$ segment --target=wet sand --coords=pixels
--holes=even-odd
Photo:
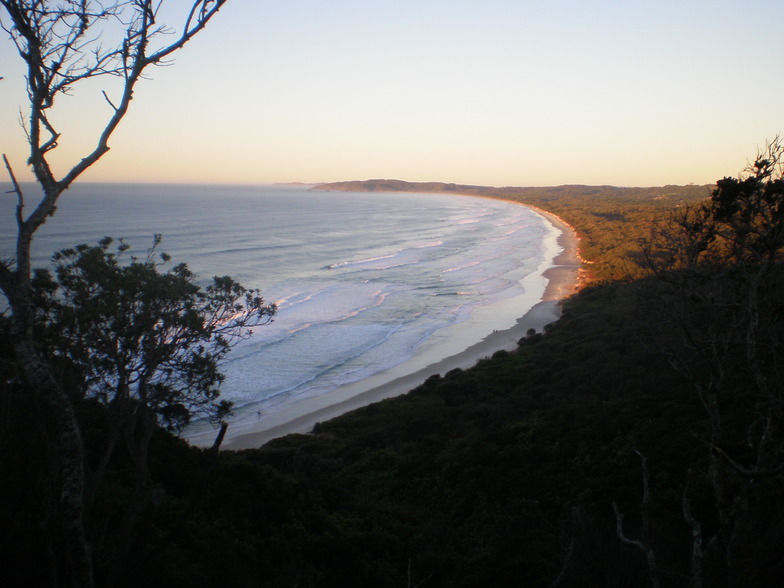
[[[274,414],[262,415],[252,431],[228,436],[221,449],[238,449],[257,448],[272,439],[294,433],[310,433],[316,424],[384,399],[404,394],[421,384],[430,376],[436,374],[443,375],[456,368],[468,369],[479,361],[502,349],[510,351],[516,349],[518,341],[531,329],[541,332],[544,326],[557,320],[560,315],[559,301],[575,292],[580,286],[580,270],[582,263],[578,253],[578,239],[574,230],[560,218],[537,208],[538,213],[545,217],[561,232],[557,242],[563,251],[553,259],[553,265],[542,274],[548,281],[542,300],[534,306],[509,329],[496,331],[461,352],[423,367],[416,367],[417,362],[412,360],[376,376],[344,386],[317,397],[305,399]],[[212,441],[205,435],[189,441],[199,445],[209,445]]]

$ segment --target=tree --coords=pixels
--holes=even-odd
[[[644,264],[656,277],[646,298],[666,301],[667,309],[657,309],[664,327],[656,337],[672,365],[691,381],[707,413],[709,437],[705,439],[709,466],[706,477],[712,490],[715,521],[699,521],[689,503],[690,478],[683,500],[684,515],[694,535],[693,581],[701,582],[703,560],[711,560],[715,571],[720,565],[727,583],[739,582],[742,555],[761,535],[757,528],[767,519],[760,507],[765,492],[780,492],[784,479],[784,374],[780,371],[784,357],[784,328],[780,293],[784,285],[784,143],[778,136],[762,150],[739,178],[724,177],[704,202],[676,210],[668,222],[658,226],[643,248]],[[784,533],[784,528],[765,532]]]
[[[37,323],[48,332],[41,337],[48,354],[67,361],[70,368],[78,371],[83,394],[107,405],[121,404],[130,401],[145,405],[159,425],[178,432],[195,416],[206,417],[221,423],[231,406],[218,398],[217,386],[224,380],[217,366],[235,341],[250,335],[253,327],[269,322],[276,308],[265,304],[258,290],[248,290],[228,276],[214,277],[211,284],[202,289],[195,281],[195,276],[183,262],[162,272],[161,268],[170,260],[168,254],[154,255],[162,237],[157,234],[154,243],[142,261],[131,255],[123,265],[129,246],[121,240],[115,251],[111,251],[112,239],[106,237],[97,246],[81,245],[54,254],[55,279],[48,270],[37,270],[33,282]]]
[[[276,308],[265,304],[258,290],[247,290],[228,276],[216,277],[203,289],[185,264],[178,264],[163,272],[160,268],[170,260],[167,254],[154,255],[162,237],[158,235],[143,261],[127,254],[129,246],[121,241],[114,252],[111,238],[105,238],[96,246],[81,245],[54,254],[55,276],[47,270],[37,270],[33,282],[39,348],[49,357],[57,358],[49,364],[60,380],[72,382],[70,392],[80,400],[91,399],[103,404],[108,421],[100,457],[93,467],[89,462],[85,503],[88,515],[98,487],[120,439],[133,463],[135,484],[130,506],[123,519],[113,560],[123,562],[127,559],[136,522],[150,503],[149,445],[156,426],[179,431],[196,415],[221,423],[228,414],[232,404],[219,398],[218,387],[223,379],[218,365],[235,341],[250,335],[252,327],[268,323]]]
[[[184,5],[181,32],[166,36],[172,32],[156,20],[164,0],[120,0],[112,2],[85,0],[62,2],[54,0],[0,0],[4,13],[0,24],[9,35],[26,67],[28,110],[24,126],[30,150],[27,162],[43,194],[30,213],[25,212],[25,197],[6,156],[4,162],[11,178],[16,196],[17,243],[14,260],[0,262],[0,289],[6,297],[10,311],[14,353],[28,383],[45,406],[53,425],[52,458],[56,459],[60,478],[59,515],[68,550],[69,582],[78,586],[91,586],[93,582],[91,551],[84,529],[84,449],[71,399],[52,373],[37,347],[34,330],[35,316],[32,291],[31,246],[35,233],[55,211],[58,200],[66,189],[109,150],[109,141],[128,110],[138,82],[149,67],[168,63],[172,56],[200,32],[225,4],[225,0],[195,0]],[[58,99],[83,82],[95,79],[118,82],[115,92],[103,92],[107,106],[106,121],[94,142],[94,147],[58,178],[50,161],[60,138],[55,115]]]

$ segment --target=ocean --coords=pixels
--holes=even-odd
[[[252,337],[233,347],[222,367],[226,376],[221,395],[235,403],[234,431],[286,406],[377,375],[420,355],[436,361],[457,353],[496,330],[507,329],[541,299],[547,281],[541,276],[558,252],[558,230],[534,210],[515,204],[486,198],[433,194],[317,192],[301,186],[247,186],[108,184],[77,184],[62,196],[57,212],[41,230],[34,244],[35,265],[46,266],[53,251],[80,243],[94,243],[104,236],[122,238],[141,254],[149,247],[156,232],[164,235],[160,250],[171,254],[173,263],[185,262],[205,282],[215,275],[230,275],[247,287],[260,288],[266,301],[279,307],[273,323],[256,329]],[[0,202],[0,257],[12,257],[15,234],[13,219],[14,197],[7,194]],[[195,422],[185,436],[203,434],[206,424]]]

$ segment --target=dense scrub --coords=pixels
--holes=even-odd
[[[515,352],[499,352],[470,369],[432,376],[407,395],[375,404],[317,426],[313,434],[282,437],[256,450],[218,453],[196,449],[160,430],[152,441],[151,475],[157,494],[119,585],[214,586],[599,586],[694,586],[694,526],[689,521],[700,520],[705,541],[701,580],[708,586],[738,585],[775,586],[784,572],[777,550],[784,536],[781,470],[757,478],[734,509],[748,514],[734,519],[730,563],[710,556],[707,543],[727,523],[712,490],[711,426],[694,382],[709,373],[671,321],[678,293],[652,278],[596,282],[564,303],[562,318],[543,332],[526,336]],[[50,524],[36,488],[46,479],[45,462],[37,458],[45,432],[36,427],[38,408],[13,375],[13,366],[3,361],[3,413],[0,515],[5,532],[0,547],[0,584],[44,584]],[[577,195],[581,212],[554,200],[534,203],[564,217],[584,235],[593,226],[599,264],[613,239],[603,231],[613,222],[643,236],[658,208],[642,197],[639,210],[623,198],[592,211],[590,197]],[[740,366],[725,379],[720,400],[724,418],[722,451],[741,456],[762,401]],[[112,554],[114,517],[130,498],[130,461],[119,451],[111,465],[111,482],[96,499],[96,527],[89,530],[99,553]],[[102,435],[99,405],[81,406],[89,446]],[[765,322],[779,326],[782,312],[774,295],[759,303]],[[112,562],[97,559],[99,585]],[[746,482],[736,471],[726,478],[735,489]],[[653,573],[640,546],[654,553],[657,566]],[[781,287],[782,272],[771,273],[771,288]],[[710,321],[711,312],[695,315],[697,321]],[[620,534],[615,509],[623,516]]]

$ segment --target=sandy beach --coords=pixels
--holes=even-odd
[[[538,213],[545,217],[561,232],[558,241],[561,251],[543,275],[548,281],[541,301],[534,306],[509,329],[496,331],[459,353],[422,367],[412,360],[376,376],[344,386],[317,397],[309,398],[273,414],[259,415],[259,420],[252,431],[231,435],[231,429],[221,449],[233,450],[259,447],[272,439],[294,433],[309,433],[317,423],[326,421],[351,411],[384,399],[404,394],[421,384],[431,375],[444,374],[456,368],[466,369],[499,350],[515,350],[518,341],[531,329],[540,330],[560,316],[559,301],[573,293],[579,286],[579,272],[582,262],[578,253],[578,239],[574,230],[559,217],[536,208]],[[206,436],[190,441],[200,445],[209,445],[212,441]]]

